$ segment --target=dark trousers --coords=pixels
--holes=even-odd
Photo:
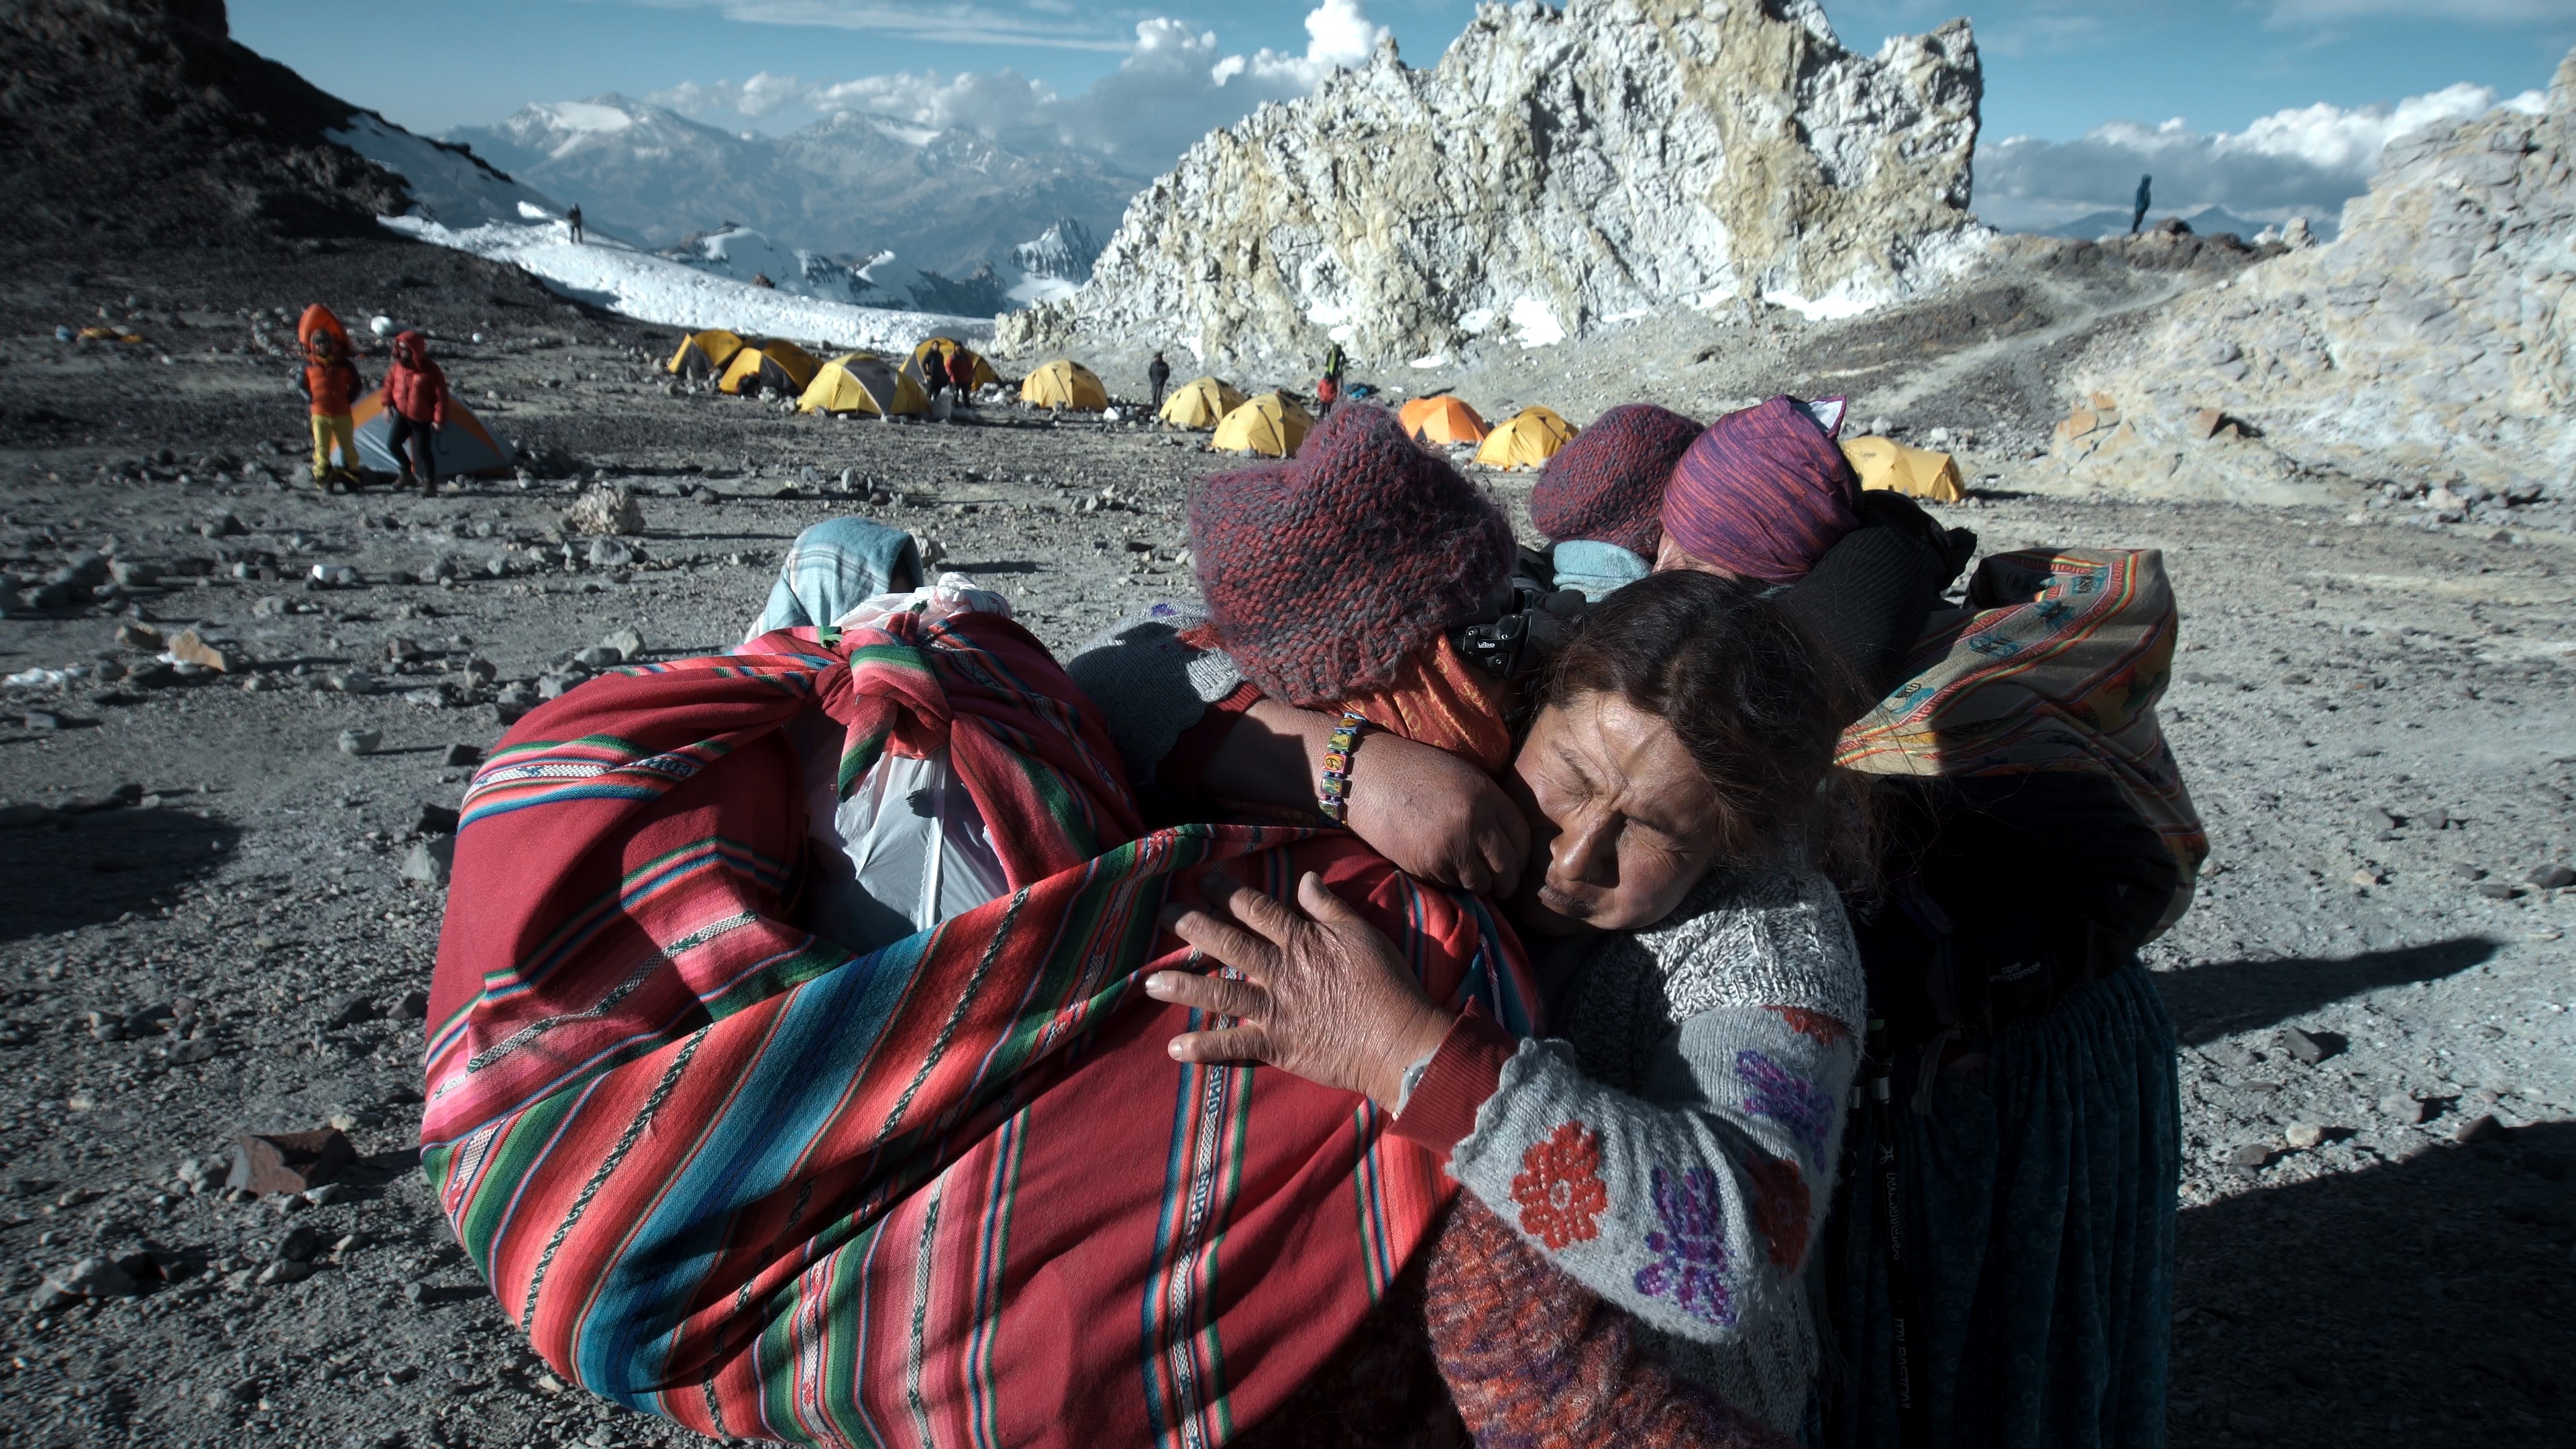
[[[411,470],[426,489],[435,488],[434,427],[430,421],[413,419],[396,411],[391,426],[389,446],[398,463],[408,461]]]
[[[1162,405],[1167,384],[1167,379],[1162,378],[1150,379],[1153,408],[1159,412]]]

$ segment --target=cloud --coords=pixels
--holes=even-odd
[[[2213,205],[2254,221],[2280,221],[2294,215],[2332,217],[2346,199],[2361,193],[2387,142],[2439,121],[2480,116],[2500,103],[2492,87],[2458,84],[2388,106],[2346,108],[2324,103],[2272,113],[2235,133],[2194,131],[2179,117],[2154,127],[2115,121],[2067,143],[2019,136],[1980,147],[1976,162],[1976,207],[1985,220],[2003,226],[2047,225],[2105,209],[2125,210],[2140,174],[2152,174],[2158,213]],[[2533,90],[2500,102],[2535,114],[2544,106],[2542,94]]]
[[[2326,23],[2355,19],[2380,18],[2502,25],[2563,22],[2576,18],[2576,0],[2447,0],[2430,7],[2421,0],[2275,0],[2266,22],[2274,26]]]
[[[730,19],[748,23],[845,29],[910,39],[1116,51],[1127,48],[1114,29],[1084,18],[1076,5],[1034,2],[1017,11],[964,3],[907,3],[903,0],[637,0],[663,9],[712,9]]]
[[[1117,69],[1070,97],[1013,70],[891,73],[826,83],[760,74],[745,82],[689,82],[646,98],[713,124],[735,125],[744,120],[789,121],[801,116],[856,111],[888,116],[930,130],[969,128],[1015,150],[1076,149],[1159,171],[1208,132],[1239,120],[1261,104],[1304,96],[1336,69],[1364,64],[1391,32],[1369,20],[1360,0],[1322,0],[1304,19],[1310,42],[1303,54],[1261,49],[1249,54],[1225,53],[1216,34],[1168,17],[1139,21]]]

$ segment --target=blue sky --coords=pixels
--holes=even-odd
[[[1066,103],[1047,112],[1051,126],[1101,125],[1100,147],[1157,171],[1198,124],[1302,84],[1334,37],[1308,30],[1310,8],[1339,25],[1390,29],[1412,65],[1431,65],[1473,14],[1472,0],[1319,0],[1252,5],[1176,0],[1130,8],[1057,0],[448,0],[410,12],[319,0],[232,0],[234,35],[332,91],[425,133],[496,120],[530,101],[573,99],[604,91],[687,101],[692,114],[737,129],[782,129],[809,118],[822,86],[875,107],[922,104],[933,75],[947,83],[942,117],[973,116],[987,103],[961,81],[1036,82]],[[1826,8],[1845,44],[1866,52],[1884,35],[1926,28],[1964,10],[1977,25],[1986,70],[1985,133],[1989,147],[2015,136],[2078,144],[2115,122],[2148,129],[2180,117],[2184,134],[2220,147],[2257,119],[2299,107],[2374,108],[2464,85],[2499,99],[2546,86],[2558,60],[2576,41],[2576,0],[2185,0],[2097,5],[2066,0],[1830,0]],[[1164,110],[1162,131],[1135,129],[1149,61],[1205,92]],[[718,82],[794,76],[801,99],[739,115]],[[2047,167],[2076,153],[2026,146],[2014,185],[2048,193]],[[1248,56],[1252,83],[1218,91],[1204,85],[1209,60]],[[1165,16],[1176,21],[1147,55],[1137,27]]]

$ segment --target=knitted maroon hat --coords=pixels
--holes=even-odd
[[[1795,399],[1780,396],[1717,420],[1693,443],[1674,470],[1662,507],[1662,527],[1691,557],[1734,574],[1771,583],[1792,583],[1803,577],[1833,544],[1858,526],[1859,481],[1825,425]]]
[[[1703,425],[1679,414],[1647,403],[1614,407],[1576,435],[1549,460],[1530,498],[1531,523],[1552,541],[1579,539],[1610,543],[1652,560],[1662,532],[1660,510],[1671,471],[1701,432]]]
[[[1316,424],[1293,460],[1211,475],[1201,480],[1186,509],[1193,563],[1217,636],[1244,675],[1271,697],[1298,706],[1330,702],[1389,681],[1407,658],[1452,626],[1476,618],[1505,588],[1516,545],[1503,510],[1444,460],[1408,438],[1392,410],[1369,403],[1345,401]]]

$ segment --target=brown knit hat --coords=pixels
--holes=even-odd
[[[1273,699],[1300,706],[1327,703],[1389,681],[1406,658],[1454,625],[1474,619],[1504,591],[1514,555],[1513,533],[1502,510],[1445,461],[1407,437],[1393,412],[1375,404],[1346,401],[1314,426],[1294,460],[1211,475],[1201,481],[1187,508],[1193,564],[1218,637],[1243,674]]]

